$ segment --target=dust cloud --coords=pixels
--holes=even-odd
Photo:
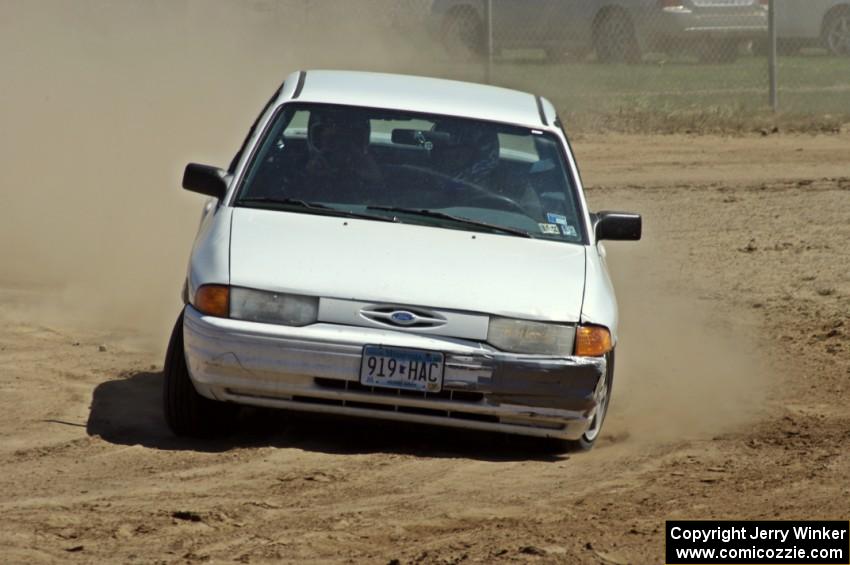
[[[26,311],[42,323],[136,330],[162,342],[179,308],[179,292],[203,199],[179,189],[183,166],[190,160],[226,166],[258,111],[288,73],[302,68],[325,67],[417,72],[418,46],[408,33],[404,38],[387,32],[388,2],[339,2],[192,0],[1,0],[0,5],[0,181],[4,201],[0,207],[0,285],[35,292],[39,305]]]
[[[748,315],[712,300],[701,300],[694,289],[684,289],[677,278],[681,265],[663,243],[653,236],[651,224],[642,242],[609,246],[609,259],[620,308],[620,342],[617,352],[613,402],[605,430],[613,438],[637,443],[710,438],[755,422],[766,408],[765,397],[771,378],[770,362],[759,347],[757,321]],[[650,212],[644,216],[644,223],[662,221]]]

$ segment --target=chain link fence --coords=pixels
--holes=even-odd
[[[778,96],[778,107],[780,111],[800,114],[845,115],[850,111],[850,0],[774,0],[776,13]]]
[[[778,102],[775,109],[798,120],[812,119],[815,126],[837,127],[850,114],[850,0],[531,0],[434,0],[426,12],[431,36],[445,51],[453,74],[543,93],[576,122],[595,127],[686,129],[724,128],[772,120],[769,72],[770,46],[768,27],[770,10],[774,10],[777,53],[775,66]]]
[[[770,9],[774,9],[776,34],[777,109],[783,118],[804,129],[840,127],[850,113],[850,0],[608,0],[363,0],[346,4],[358,7],[339,16],[349,23],[359,21],[367,27],[377,24],[393,30],[401,42],[410,42],[415,37],[428,57],[407,71],[416,73],[419,68],[433,74],[530,90],[546,95],[580,127],[594,128],[695,130],[757,127],[776,120],[771,108],[768,27]],[[330,7],[321,0],[304,0],[308,12]]]
[[[78,25],[93,36],[109,32],[122,41],[128,33],[119,26],[104,30],[97,28],[102,13],[121,12],[134,21],[149,22],[150,27],[173,29],[171,52],[227,57],[228,64],[242,64],[281,77],[295,68],[332,67],[421,74],[496,84],[540,93],[551,99],[574,128],[667,131],[751,129],[783,119],[804,129],[839,127],[850,119],[850,0],[496,0],[87,0],[74,5],[80,13]],[[768,21],[770,5],[775,13],[779,119],[772,112],[770,100]],[[205,35],[215,29],[217,45],[210,45]]]

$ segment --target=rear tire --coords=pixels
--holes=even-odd
[[[613,349],[606,356],[606,363],[605,386],[603,396],[600,402],[600,406],[589,427],[579,439],[575,440],[552,440],[552,446],[554,451],[561,452],[577,452],[588,451],[592,449],[601,434],[601,430],[610,405],[610,401],[613,389],[613,385],[615,358]]]
[[[846,7],[838,7],[829,12],[824,19],[822,35],[822,39],[823,45],[831,54],[839,56],[846,56],[850,55],[850,10]]]
[[[628,14],[620,10],[612,10],[600,15],[594,26],[593,39],[593,45],[598,61],[605,63],[638,63],[642,58],[633,23]]]
[[[237,408],[234,404],[214,401],[200,395],[191,382],[185,358],[183,331],[183,313],[181,313],[174,327],[167,350],[163,374],[163,405],[165,418],[168,426],[175,435],[202,438],[211,438],[228,429],[234,418]]]

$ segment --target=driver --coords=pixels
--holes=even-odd
[[[488,186],[492,174],[498,166],[500,147],[497,133],[494,128],[480,124],[467,124],[457,121],[446,121],[436,125],[433,131],[446,134],[449,139],[445,142],[437,142],[431,151],[431,155],[434,166],[439,172],[456,180],[484,187]]]
[[[382,174],[377,164],[369,152],[370,122],[366,116],[344,108],[329,108],[312,111],[308,122],[307,143],[309,155],[305,168],[305,182],[309,200],[352,203],[364,203],[370,193],[375,193],[383,184]]]
[[[449,120],[436,124],[434,131],[445,135],[448,139],[443,141],[435,140],[431,153],[434,168],[443,174],[462,183],[471,184],[488,191],[496,197],[506,197],[514,202],[531,217],[538,219],[542,218],[542,207],[539,197],[528,182],[528,171],[523,171],[520,175],[497,171],[500,164],[500,146],[497,128],[487,124],[473,123],[467,124],[457,120]]]

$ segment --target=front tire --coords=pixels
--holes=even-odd
[[[610,401],[613,388],[613,383],[615,359],[614,351],[612,349],[606,356],[606,372],[604,380],[604,386],[597,411],[587,431],[577,440],[554,440],[554,449],[559,452],[575,452],[588,451],[593,448],[601,433],[602,427],[610,405]]]
[[[233,421],[236,411],[236,405],[214,401],[200,395],[192,384],[186,363],[183,334],[183,313],[181,313],[173,329],[166,355],[163,374],[163,405],[166,422],[171,431],[176,435],[200,438],[211,438],[224,432]]]

